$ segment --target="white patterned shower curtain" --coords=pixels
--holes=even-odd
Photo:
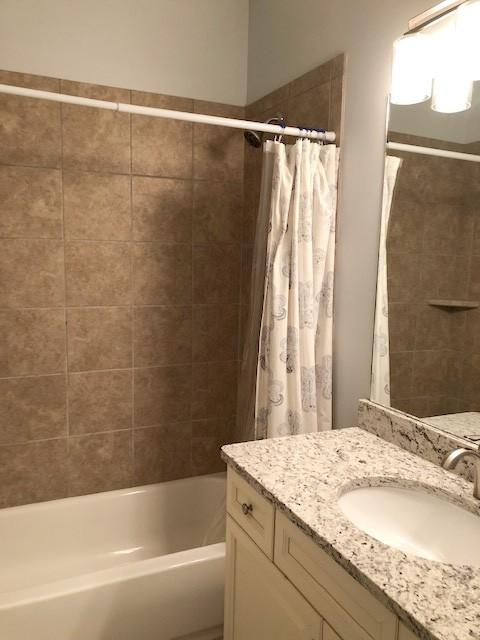
[[[334,268],[338,149],[333,145],[323,145],[299,139],[293,147],[270,141],[266,143],[265,154],[270,154],[271,182],[263,307],[261,322],[257,368],[255,410],[255,438],[262,438],[326,430],[332,428],[332,352]]]
[[[398,172],[402,162],[400,158],[390,156],[386,156],[385,161],[383,193],[381,219],[376,298],[374,329],[374,341],[372,363],[371,388],[370,399],[388,407],[390,406],[390,373],[389,350],[388,303],[387,272],[387,241],[388,227],[394,190]]]

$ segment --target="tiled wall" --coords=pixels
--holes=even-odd
[[[428,299],[480,300],[480,165],[476,163],[408,153],[395,153],[403,158],[403,164],[399,172],[392,206],[387,245],[391,366],[391,392],[392,406],[420,417],[462,411],[479,410],[480,374],[480,310],[449,310],[428,305]],[[389,139],[412,144],[457,149],[453,144],[391,133]]]
[[[221,470],[217,448],[229,439],[235,412],[238,351],[243,194],[244,140],[239,131],[1,95],[0,108],[0,507],[111,489]],[[0,72],[0,82],[108,100],[243,118],[244,108],[5,72]]]
[[[0,95],[0,440],[0,507],[149,483],[221,470],[218,447],[233,438],[241,328],[245,326],[248,308],[253,232],[259,193],[262,152],[245,146],[241,131],[117,113],[10,96]],[[290,123],[340,130],[344,57],[338,57],[246,108],[249,118],[265,120],[281,110]],[[95,98],[233,117],[245,117],[245,108],[0,71],[0,82]]]
[[[344,95],[344,82],[345,56],[342,54],[313,69],[309,72],[256,101],[246,108],[246,117],[252,120],[264,121],[282,114],[288,125],[316,128],[323,128],[335,131],[337,135],[336,145],[341,144],[341,130]],[[240,315],[242,352],[248,325],[248,318],[250,306],[250,279],[257,212],[260,193],[262,155],[261,150],[245,145],[244,220],[242,238],[242,294],[240,300]],[[253,433],[245,433],[244,425],[237,425],[235,440],[244,439]],[[293,143],[295,139],[286,139],[286,143]]]

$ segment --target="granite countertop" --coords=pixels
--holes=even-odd
[[[420,638],[427,640],[463,640],[480,639],[480,569],[467,566],[455,566],[407,555],[376,540],[354,526],[343,514],[338,506],[337,497],[347,489],[359,486],[390,484],[401,486],[427,485],[432,492],[449,497],[480,516],[480,506],[472,495],[472,485],[461,478],[357,427],[326,432],[228,445],[222,448],[222,458],[253,486],[280,509],[351,575],[399,616]]]
[[[464,412],[462,413],[449,414],[426,417],[422,419],[426,423],[455,435],[475,441],[480,440],[480,412]]]

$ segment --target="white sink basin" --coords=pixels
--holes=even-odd
[[[428,559],[458,565],[467,565],[480,567],[480,517],[471,513],[447,500],[417,488],[411,489],[385,486],[359,488],[348,491],[339,498],[339,506],[347,518],[357,527],[383,543],[401,550],[406,553]]]

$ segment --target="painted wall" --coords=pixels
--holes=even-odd
[[[392,41],[406,29],[407,20],[435,3],[431,0],[385,0],[380,3],[374,0],[337,0],[333,2],[316,0],[251,0],[249,22],[248,99],[252,101],[343,51],[347,53],[345,119],[342,135],[342,174],[340,187],[337,260],[334,394],[336,426],[348,426],[356,423],[356,405],[359,397],[369,397],[371,359],[380,203],[383,164],[386,99],[389,85]]]
[[[241,105],[245,104],[248,30],[248,0],[1,0],[0,5],[0,68],[67,79],[162,93]]]

